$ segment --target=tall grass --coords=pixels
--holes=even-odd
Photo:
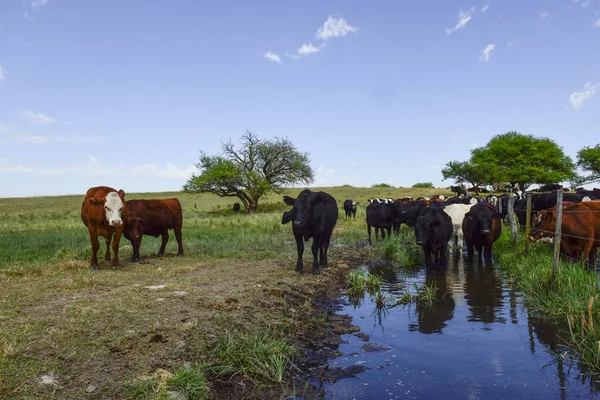
[[[580,264],[560,262],[558,271],[554,281],[552,281],[552,247],[542,243],[532,243],[528,257],[523,253],[524,243],[523,239],[515,247],[510,238],[510,232],[506,230],[494,245],[494,255],[501,268],[508,273],[513,285],[523,292],[529,310],[568,324],[571,329],[565,336],[583,362],[594,369],[600,371],[600,329],[600,308],[597,302],[600,290],[597,272],[583,268]]]

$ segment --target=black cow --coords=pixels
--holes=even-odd
[[[387,231],[389,237],[392,229],[400,218],[400,204],[396,203],[379,203],[375,202],[368,205],[366,209],[366,219],[368,230],[369,243],[371,243],[371,228],[374,227],[375,231],[376,240],[379,241],[379,231],[381,231],[382,238],[385,239],[385,231]]]
[[[446,249],[453,233],[453,226],[451,217],[441,209],[428,207],[422,210],[416,222],[415,231],[416,244],[423,247],[426,266],[432,265],[431,260],[431,254],[433,254],[435,259],[435,263],[439,262],[442,267],[446,267]]]
[[[466,198],[468,195],[468,194],[466,190],[459,186],[451,186],[450,189],[451,191],[456,193],[456,196],[464,195]]]
[[[557,190],[563,190],[563,186],[559,184],[555,184],[551,183],[553,184],[547,184],[540,187],[537,191],[542,192],[552,191]]]
[[[592,190],[586,190],[582,188],[578,188],[575,194],[587,196],[592,200],[600,200],[600,189],[596,188]]]
[[[539,211],[551,208],[555,206],[557,201],[557,190],[554,191],[537,194],[532,195],[532,210]],[[566,201],[579,203],[587,196],[584,194],[579,194],[563,193],[563,201],[567,202]]]
[[[455,204],[476,204],[476,202],[477,201],[473,202],[471,200],[475,198],[471,196],[464,196],[462,197],[458,196],[454,196],[445,200],[446,205]]]
[[[474,247],[478,252],[478,259],[481,261],[483,249],[483,255],[487,263],[491,263],[493,243],[500,237],[502,227],[501,216],[490,203],[482,203],[473,206],[469,212],[465,214],[462,224],[464,239],[467,245],[468,261],[472,262],[474,251]]]
[[[314,192],[306,188],[300,193],[296,199],[286,196],[283,197],[284,202],[289,205],[293,206],[292,210],[284,212],[282,219],[282,224],[293,222],[293,232],[297,246],[298,257],[296,270],[299,274],[303,272],[303,266],[302,257],[304,249],[304,242],[313,237],[312,251],[313,257],[312,274],[320,274],[319,265],[322,267],[327,267],[327,253],[330,242],[332,232],[336,224],[338,216],[338,207],[335,199],[327,193],[323,192]],[[318,253],[320,253],[320,264],[318,260]]]
[[[347,218],[348,218],[352,215],[355,221],[356,217],[357,206],[359,202],[348,199],[346,200],[345,200],[343,205],[346,217]]]
[[[240,207],[241,208],[239,203],[234,203],[233,207],[233,211],[236,213],[240,211]]]
[[[415,227],[417,218],[422,210],[427,206],[427,202],[422,200],[418,200],[403,204],[399,204],[398,208],[399,212],[399,216],[398,220],[394,222],[393,228],[395,233],[397,234],[399,233],[400,225],[403,223],[411,227]]]

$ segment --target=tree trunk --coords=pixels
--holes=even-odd
[[[250,213],[255,213],[257,212],[258,202],[258,198],[251,198],[247,212]]]

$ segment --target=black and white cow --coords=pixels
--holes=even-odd
[[[312,251],[313,257],[312,274],[320,274],[319,265],[323,267],[327,266],[327,253],[330,242],[332,232],[336,224],[338,216],[338,207],[335,199],[327,193],[323,192],[314,192],[308,189],[304,189],[295,199],[285,195],[283,199],[286,204],[293,206],[292,210],[284,212],[282,218],[282,225],[291,221],[293,225],[292,228],[297,246],[298,257],[296,270],[299,274],[303,272],[303,266],[302,257],[304,249],[304,242],[313,237]],[[320,262],[317,258],[320,252]]]
[[[346,217],[347,218],[348,218],[352,215],[355,221],[356,217],[357,206],[360,202],[348,199],[344,201],[343,205]]]

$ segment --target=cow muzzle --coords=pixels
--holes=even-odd
[[[423,241],[421,240],[417,240],[416,243],[417,245],[422,246],[423,245]]]
[[[482,234],[486,235],[490,233],[492,231],[488,229],[485,229],[481,231],[482,233]]]
[[[121,219],[120,220],[115,219],[111,221],[110,224],[113,227],[119,227],[123,224]]]

